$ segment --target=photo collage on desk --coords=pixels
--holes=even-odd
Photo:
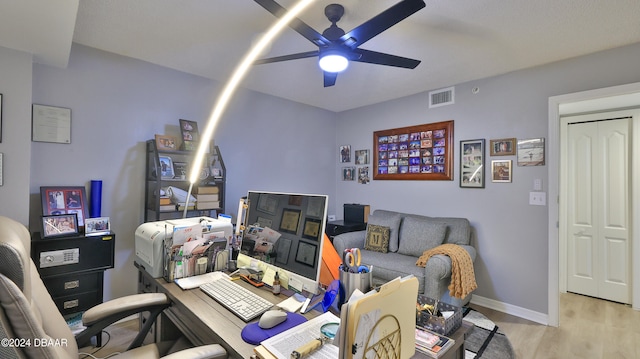
[[[447,145],[446,140],[446,129],[437,129],[425,131],[383,136],[378,137],[377,150],[378,151],[377,164],[378,174],[415,174],[444,173],[445,169]]]
[[[356,166],[348,166],[342,167],[342,181],[355,181],[357,178],[357,183],[362,184],[368,184],[370,181],[370,169],[369,165],[370,152],[367,148],[360,150],[355,150],[354,153],[355,160],[354,161]],[[351,145],[344,145],[339,148],[340,154],[340,163],[351,163]]]

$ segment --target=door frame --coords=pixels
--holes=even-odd
[[[559,326],[560,265],[560,242],[559,238],[560,210],[559,198],[560,188],[560,116],[572,114],[598,112],[640,107],[640,83],[629,84],[550,97],[548,103],[548,186],[549,190],[548,229],[548,312],[547,324],[551,326]],[[634,309],[640,310],[640,261],[632,261],[632,305]],[[632,223],[640,223],[640,192],[632,185],[632,219]],[[634,139],[631,153],[640,153],[640,119],[634,118],[632,122],[632,134]],[[640,258],[640,230],[632,232],[632,258]],[[640,159],[634,158],[632,162],[631,179],[640,178]]]

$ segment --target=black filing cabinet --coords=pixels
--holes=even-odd
[[[41,239],[38,232],[32,238],[31,247],[31,255],[43,281],[59,310],[64,315],[83,311],[103,302],[104,278],[104,271],[114,267],[115,233],[90,236],[82,235]]]
[[[340,234],[350,232],[365,230],[368,223],[346,222],[341,220],[339,221],[335,221],[327,222],[325,232],[332,242],[334,237]]]

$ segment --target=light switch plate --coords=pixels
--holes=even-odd
[[[545,206],[546,204],[546,193],[544,192],[530,192],[529,204],[532,205],[536,205]]]

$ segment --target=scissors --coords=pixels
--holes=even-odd
[[[352,273],[364,273],[368,272],[368,267],[360,265],[361,263],[361,253],[359,248],[351,248],[347,249],[343,252],[343,263],[342,267],[344,271]]]

